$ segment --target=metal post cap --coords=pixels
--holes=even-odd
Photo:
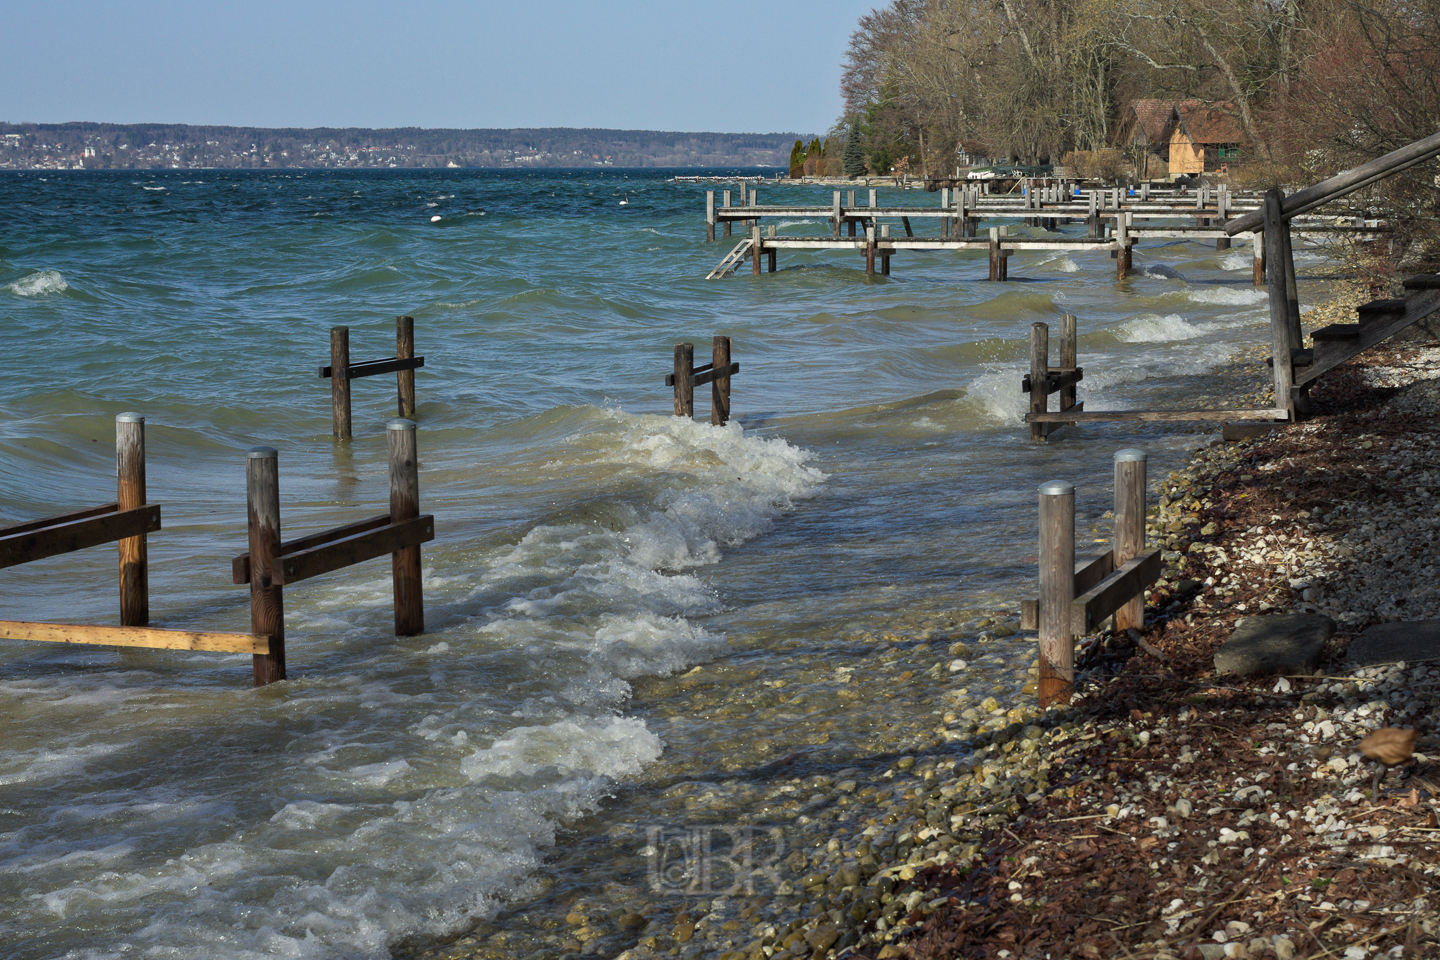
[[[415,431],[417,427],[416,423],[412,420],[401,418],[397,418],[387,422],[387,430],[392,431]]]
[[[144,423],[145,417],[141,414],[134,412],[123,412],[116,416],[116,423]]]
[[[1114,455],[1115,462],[1144,462],[1148,459],[1148,455],[1146,451],[1138,448],[1127,448],[1116,452]]]
[[[1072,483],[1064,481],[1051,481],[1041,485],[1038,489],[1041,495],[1049,496],[1068,495],[1073,495],[1076,489]]]
[[[274,447],[263,445],[256,445],[248,449],[246,455],[248,459],[273,459],[278,457],[278,451]]]

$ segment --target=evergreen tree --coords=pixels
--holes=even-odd
[[[842,161],[845,175],[852,177],[863,175],[866,171],[864,149],[858,123],[854,123],[851,127],[847,136],[842,156]]]
[[[793,178],[797,178],[803,175],[803,167],[806,156],[803,140],[797,138],[791,152],[789,162],[789,175]]]
[[[817,137],[812,140],[806,154],[806,159],[822,159],[824,152],[824,148],[819,138]]]

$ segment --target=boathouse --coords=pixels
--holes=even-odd
[[[1225,173],[1230,165],[1239,163],[1241,159],[1241,146],[1245,139],[1243,128],[1234,114],[1233,103],[1207,104],[1195,99],[1175,103],[1169,121],[1168,155],[1169,173],[1172,178],[1183,175],[1209,173]]]

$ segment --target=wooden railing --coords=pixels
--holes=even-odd
[[[731,377],[740,370],[739,363],[731,361],[731,341],[729,337],[715,335],[712,346],[712,363],[694,366],[694,345],[688,342],[675,345],[673,373],[666,375],[665,384],[674,388],[674,416],[692,418],[694,414],[694,388],[709,383],[711,387],[712,410],[710,422],[714,425],[723,425],[729,421],[730,409]]]
[[[400,418],[415,417],[415,387],[414,370],[424,366],[425,357],[415,357],[413,317],[396,316],[396,354],[392,357],[354,363],[350,361],[348,327],[332,327],[330,333],[331,365],[319,367],[319,377],[331,379],[333,435],[338,439],[352,439],[351,380],[394,372],[397,376],[398,406]],[[343,371],[343,375],[336,375],[335,371]]]
[[[118,541],[121,626],[0,620],[0,637],[21,640],[183,650],[250,653],[260,657],[270,653],[270,638],[263,630],[252,634],[207,632],[149,627],[148,563],[147,534],[161,530],[161,505],[146,503],[144,417],[134,413],[123,413],[116,417],[117,502],[19,524],[0,530],[0,569]]]

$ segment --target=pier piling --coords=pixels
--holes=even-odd
[[[1074,514],[1075,487],[1068,482],[1052,481],[1039,487],[1039,668],[1038,691],[1041,709],[1068,702],[1074,691],[1074,640],[1071,628],[1071,606],[1074,599],[1074,569],[1075,565]]]
[[[273,447],[258,445],[247,450],[246,477],[249,556],[250,560],[251,634],[270,636],[269,653],[253,655],[254,684],[260,686],[286,679],[284,637],[283,587],[274,580],[272,571],[275,558],[280,554],[280,521],[278,471],[278,451]]]
[[[403,418],[390,421],[387,425],[387,441],[389,460],[390,521],[394,525],[419,518],[418,453],[415,422]],[[424,617],[420,546],[416,544],[400,548],[392,553],[392,583],[394,614],[395,636],[413,636],[424,632]]]
[[[145,420],[141,414],[127,412],[116,416],[117,501],[118,511],[142,508],[146,503]],[[141,532],[118,540],[120,612],[120,623],[125,626],[145,626],[149,624],[148,582],[148,550],[146,533]]]

